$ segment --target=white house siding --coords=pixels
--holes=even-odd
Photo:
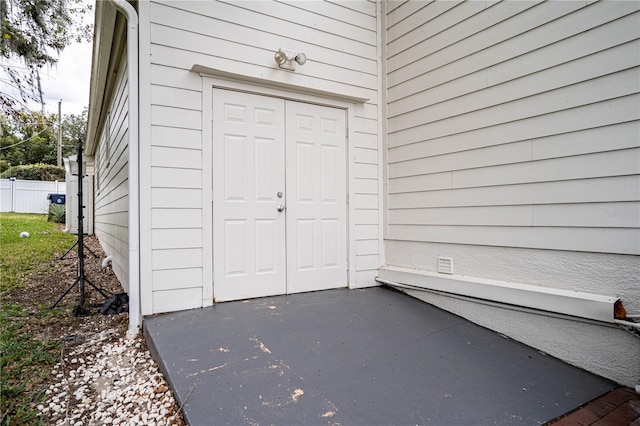
[[[339,93],[353,87],[365,93],[369,101],[356,106],[354,123],[348,123],[355,132],[354,151],[349,153],[355,160],[354,175],[356,215],[348,220],[355,224],[356,249],[356,282],[351,287],[372,285],[379,265],[379,211],[378,116],[377,7],[375,2],[277,2],[167,1],[151,3],[148,17],[142,16],[141,22],[148,20],[150,31],[150,64],[151,130],[150,169],[151,179],[150,222],[142,225],[151,227],[151,294],[142,296],[153,300],[150,304],[143,302],[143,314],[198,307],[207,303],[206,262],[212,263],[203,233],[211,227],[203,222],[206,215],[203,204],[209,195],[204,193],[206,172],[211,160],[203,157],[202,77],[189,70],[196,64],[216,69],[240,76],[262,77],[276,72],[285,84],[289,79],[299,86]],[[309,62],[294,73],[278,70],[272,55],[280,47],[304,51]],[[146,288],[143,270],[143,293]]]
[[[388,120],[388,182],[385,254],[388,265],[436,272],[436,256],[453,257],[455,274],[620,297],[628,312],[640,314],[640,202],[640,71],[640,15],[638,2],[486,2],[387,2],[386,25]],[[414,295],[592,371],[628,385],[640,382],[640,341],[629,333],[610,327],[497,308],[425,292],[409,292]]]
[[[113,257],[112,268],[124,289],[128,292],[129,284],[128,204],[128,126],[127,121],[129,104],[128,99],[128,86],[126,56],[124,51],[122,58],[122,62],[118,70],[113,95],[108,101],[109,116],[100,132],[98,148],[95,155],[95,173],[94,182],[95,194],[94,229],[106,253]]]

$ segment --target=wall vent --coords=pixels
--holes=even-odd
[[[453,258],[449,257],[442,257],[438,256],[437,259],[437,271],[438,273],[447,274],[453,274]]]

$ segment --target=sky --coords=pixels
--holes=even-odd
[[[57,65],[49,70],[45,70],[41,76],[41,84],[43,89],[46,111],[57,114],[58,110],[58,102],[62,100],[62,115],[81,114],[83,108],[88,107],[92,49],[92,42],[80,43],[74,43],[61,52]],[[39,109],[37,103],[34,108]]]
[[[57,65],[41,70],[41,83],[45,104],[45,111],[56,114],[58,113],[58,102],[62,99],[62,116],[72,114],[80,115],[84,108],[88,107],[92,52],[92,42],[86,42],[80,43],[74,43],[68,46],[59,54]],[[10,87],[0,83],[0,91],[11,94],[17,98],[20,98],[19,94]],[[39,103],[33,102],[28,105],[30,109],[37,111],[41,109]],[[90,13],[85,19],[93,22],[93,13]],[[84,0],[89,4],[94,2],[91,0]],[[4,76],[0,74],[0,82]]]

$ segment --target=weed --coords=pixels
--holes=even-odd
[[[0,311],[0,368],[2,372],[0,380],[1,406],[2,412],[9,415],[2,419],[2,425],[21,424],[32,424],[37,420],[38,412],[33,408],[45,399],[41,384],[48,374],[52,365],[58,361],[59,343],[52,341],[35,339],[33,335],[24,332],[23,327],[28,316],[22,308],[16,305],[4,305]]]
[[[48,221],[56,223],[65,223],[66,219],[66,210],[65,205],[57,204],[52,204],[49,206],[48,217]]]
[[[51,268],[51,260],[73,243],[75,236],[56,231],[54,223],[47,222],[47,215],[20,214],[4,213],[0,217],[0,401],[0,425],[29,424],[42,424],[41,416],[35,407],[44,400],[43,385],[52,365],[58,361],[59,343],[50,340],[40,339],[27,329],[27,325],[30,315],[21,305],[6,302],[3,294],[10,290],[23,287],[31,275],[45,272]],[[19,238],[22,231],[30,233],[30,238]],[[41,316],[46,317],[56,312],[43,312]]]

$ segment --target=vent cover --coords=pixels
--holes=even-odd
[[[437,259],[437,271],[438,273],[447,274],[453,274],[453,258],[449,257],[442,257],[438,256]]]

